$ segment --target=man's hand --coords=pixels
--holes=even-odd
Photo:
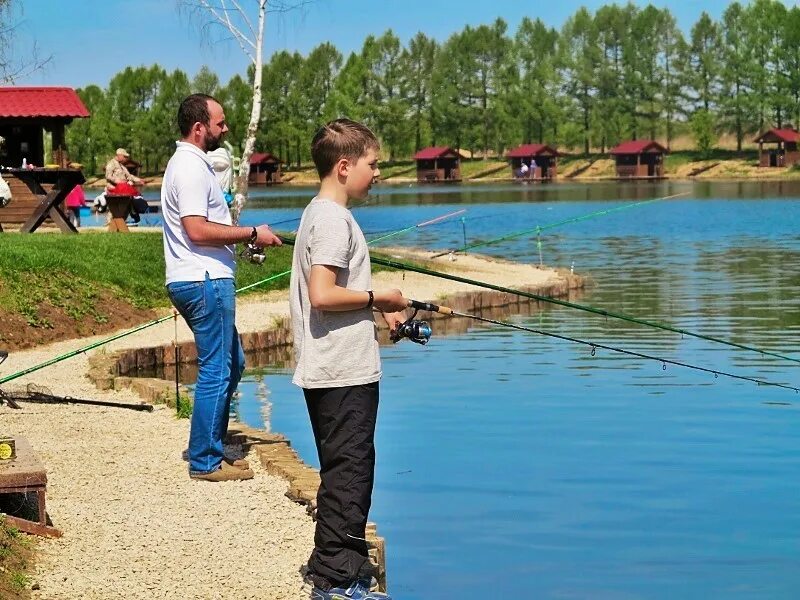
[[[373,306],[382,312],[387,313],[395,313],[403,310],[408,307],[408,300],[404,297],[399,289],[392,289],[385,291],[378,291],[374,292],[374,299]]]
[[[282,241],[271,231],[268,225],[261,225],[256,227],[257,236],[254,242],[256,246],[260,247],[271,246],[278,246],[282,245]]]

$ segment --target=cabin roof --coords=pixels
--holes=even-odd
[[[258,164],[277,163],[281,163],[280,159],[275,156],[272,153],[267,152],[263,153],[252,153],[250,160],[250,164]]]
[[[800,132],[789,128],[774,128],[765,132],[753,141],[756,142],[796,142],[800,141]]]
[[[85,118],[91,116],[74,89],[65,87],[0,87],[0,117],[13,118],[57,117],[64,118]]]
[[[445,156],[449,155],[460,158],[460,154],[450,147],[446,146],[439,146],[435,147],[431,147],[425,148],[417,152],[414,156],[414,160],[427,160],[445,157]]]
[[[667,149],[656,141],[646,139],[644,140],[633,140],[624,142],[610,150],[610,154],[614,155],[631,154],[639,154],[648,152],[661,153],[666,153]]]
[[[545,144],[524,144],[513,149],[506,153],[506,158],[523,158],[531,156],[538,156],[542,155],[555,156],[559,153],[552,147]]]

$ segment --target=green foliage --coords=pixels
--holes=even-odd
[[[541,142],[602,153],[623,140],[648,137],[671,141],[689,126],[690,117],[700,108],[710,114],[721,131],[735,134],[739,151],[746,137],[769,127],[800,123],[800,8],[777,0],[754,0],[748,3],[732,2],[717,21],[704,12],[685,36],[670,9],[629,3],[577,9],[558,30],[525,16],[513,32],[501,18],[490,24],[465,27],[440,43],[421,33],[403,41],[391,30],[366,37],[360,49],[345,57],[330,43],[322,43],[304,56],[297,52],[277,51],[263,66],[261,121],[258,128],[256,151],[271,151],[296,169],[310,157],[309,141],[315,130],[327,120],[345,116],[368,123],[381,139],[391,163],[427,145],[446,145],[490,155],[524,142]],[[94,173],[100,170],[116,146],[128,147],[150,172],[162,168],[173,147],[177,102],[192,90],[215,94],[225,106],[232,145],[242,147],[251,111],[253,70],[224,84],[205,66],[190,80],[181,70],[170,73],[155,65],[125,69],[114,77],[105,90],[90,85],[79,92],[94,116],[89,120],[76,120],[67,133],[72,155]]]
[[[700,109],[692,116],[691,121],[692,130],[700,157],[704,159],[709,157],[712,149],[715,137],[713,117],[709,111],[704,109]]]

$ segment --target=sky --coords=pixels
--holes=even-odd
[[[79,88],[93,83],[105,87],[114,74],[128,66],[149,66],[156,63],[170,71],[180,67],[192,78],[203,65],[208,65],[225,84],[234,74],[245,74],[249,62],[235,42],[228,40],[212,42],[203,33],[202,22],[179,12],[176,0],[17,0],[17,38],[13,49],[23,60],[35,42],[40,55],[53,57],[44,70],[17,81],[17,85],[60,85]],[[512,34],[523,17],[540,18],[549,26],[558,28],[582,5],[593,11],[610,2],[606,0],[564,1],[557,2],[534,0],[313,0],[304,7],[287,13],[267,15],[265,59],[275,51],[285,49],[306,54],[318,44],[330,41],[345,55],[359,49],[368,34],[380,35],[389,28],[405,43],[419,31],[440,41],[469,25],[487,24],[500,17],[507,21]],[[686,33],[704,10],[718,20],[729,0],[651,0],[658,8],[669,7]],[[244,6],[254,0],[240,0]],[[634,4],[647,5],[637,0]]]

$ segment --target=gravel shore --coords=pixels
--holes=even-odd
[[[0,432],[28,438],[48,472],[48,515],[64,535],[61,539],[40,541],[33,597],[67,599],[233,598],[294,599],[309,595],[299,572],[313,545],[313,524],[303,508],[285,497],[286,481],[263,472],[254,454],[249,457],[257,477],[247,482],[208,483],[189,480],[181,454],[188,438],[189,420],[177,420],[169,409],[158,407],[151,413],[110,408],[24,404],[22,411],[0,406]],[[128,390],[99,392],[86,377],[89,356],[81,354],[6,384],[6,389],[30,383],[48,386],[57,395],[137,403],[141,400]],[[469,256],[452,262],[443,256],[436,267],[476,279],[513,287],[539,285],[559,278],[554,270]],[[374,275],[374,288],[399,287],[407,297],[435,301],[449,294],[474,289],[466,285],[414,274],[381,272]],[[239,301],[236,320],[240,332],[268,329],[274,319],[289,314],[285,290]],[[11,355],[0,368],[0,376],[7,376],[102,338],[67,341]],[[175,328],[171,320],[109,344],[109,350],[166,344],[175,338]],[[192,339],[189,330],[179,319],[178,340]]]

